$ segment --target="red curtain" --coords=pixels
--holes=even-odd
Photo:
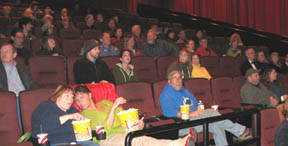
[[[167,0],[164,1],[167,3],[168,9],[172,10],[191,14],[209,18],[240,25],[265,31],[279,34],[284,35],[288,35],[288,18],[287,20],[288,14],[288,0]]]

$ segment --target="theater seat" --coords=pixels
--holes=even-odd
[[[82,34],[83,38],[83,39],[87,40],[91,39],[95,39],[99,40],[101,35],[102,35],[102,31],[100,30],[87,29],[83,30]]]
[[[117,64],[115,63],[120,63],[120,57],[118,56],[106,56],[101,59],[106,63],[110,70]]]
[[[176,61],[176,57],[174,56],[160,56],[162,57],[158,57],[157,60],[157,68],[159,80],[163,80],[166,79],[167,74],[167,70],[171,63],[175,61]]]
[[[160,102],[160,94],[161,94],[164,87],[167,82],[167,80],[161,80],[163,81],[158,81],[153,83],[152,85],[153,89],[153,94],[155,103],[156,109],[158,113],[158,115],[163,115]]]
[[[67,60],[67,71],[68,79],[68,83],[72,85],[75,84],[74,76],[74,72],[73,67],[74,69],[74,63],[78,60],[82,58],[83,57],[78,56],[80,57],[68,57]]]
[[[30,132],[31,130],[31,119],[32,113],[39,104],[44,101],[48,100],[48,99],[52,94],[54,91],[54,89],[35,89],[37,90],[24,91],[20,93],[20,98],[21,112],[22,120],[23,124],[24,132]]]
[[[134,66],[137,76],[139,80],[139,81],[143,81],[150,82],[156,81],[158,80],[156,66],[156,62],[154,58],[155,57],[142,56],[132,57],[132,64],[134,64]]]
[[[60,32],[60,37],[63,39],[80,39],[81,35],[81,30],[79,29],[61,29]]]
[[[274,146],[274,137],[276,133],[277,129],[280,124],[280,121],[277,109],[273,108],[269,109],[265,109],[260,111],[261,115],[261,138],[260,136],[261,142],[261,146]]]
[[[81,48],[83,47],[83,40],[78,39],[72,40],[74,39],[66,39],[62,40],[62,48],[65,55],[65,56],[69,57],[78,56],[80,55]]]
[[[41,87],[50,87],[54,88],[55,87],[59,84],[64,84],[68,83],[66,81],[65,66],[64,57],[57,56],[35,56],[30,58],[29,63],[30,68],[33,78],[38,84]]]
[[[220,69],[219,66],[219,57],[213,56],[203,56],[205,57],[201,57],[200,62],[202,66],[206,67],[208,71],[211,75],[213,77],[217,76]]]
[[[20,136],[21,134],[20,129],[18,123],[17,115],[16,98],[15,94],[11,92],[0,91],[0,140],[0,145],[11,145],[16,144],[16,142]]]

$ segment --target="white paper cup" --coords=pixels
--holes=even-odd
[[[218,109],[219,105],[212,105],[211,107],[213,110],[218,112]]]
[[[38,134],[37,135],[38,143],[40,144],[44,144],[48,142],[48,133],[40,133]]]
[[[204,110],[205,109],[205,105],[203,104],[201,105],[199,105],[201,110]]]
[[[105,125],[97,125],[96,128],[96,134],[104,134],[105,131],[104,126]]]

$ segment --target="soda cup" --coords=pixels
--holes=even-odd
[[[181,119],[184,120],[188,120],[189,118],[190,109],[190,105],[181,105],[180,107],[181,115]]]
[[[218,112],[218,109],[219,105],[212,105],[211,107],[214,111]]]
[[[98,140],[102,140],[106,139],[106,135],[104,127],[104,125],[97,125],[95,130],[96,132],[96,139]]]
[[[40,133],[38,134],[37,135],[38,143],[40,144],[44,144],[48,142],[48,133]]]

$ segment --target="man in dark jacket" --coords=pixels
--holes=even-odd
[[[155,31],[151,30],[149,30],[147,34],[147,41],[143,44],[142,49],[142,55],[145,56],[150,56],[154,57],[165,56],[173,54],[173,55],[177,56],[177,48],[171,44],[163,40],[157,40],[157,36]]]
[[[255,52],[253,48],[248,48],[245,52],[245,54],[247,58],[248,59],[244,61],[240,68],[240,70],[242,75],[245,76],[246,71],[251,68],[253,68],[255,70],[261,70],[260,66],[258,61],[255,60]]]
[[[102,82],[104,81],[114,83],[114,78],[111,72],[105,62],[100,59],[100,55],[99,42],[96,40],[89,40],[84,43],[84,46],[81,51],[81,55],[83,55],[83,58],[79,60],[74,63],[74,77],[77,84],[87,83],[98,82]]]
[[[8,91],[12,91],[13,92],[18,96],[19,92],[25,90],[29,90],[34,88],[37,86],[35,81],[33,80],[32,75],[28,67],[25,65],[18,63],[16,63],[15,59],[17,55],[17,51],[15,47],[11,44],[8,43],[4,43],[1,47],[1,51],[0,52],[1,56],[0,69],[0,90]]]
[[[1,56],[0,69],[0,90],[14,92],[16,95],[17,112],[18,120],[21,132],[22,132],[21,116],[20,111],[19,96],[19,92],[26,90],[29,90],[37,87],[36,82],[33,80],[32,75],[28,67],[27,66],[16,62],[15,59],[17,55],[17,50],[13,45],[8,43],[4,43],[1,47],[0,52]]]

